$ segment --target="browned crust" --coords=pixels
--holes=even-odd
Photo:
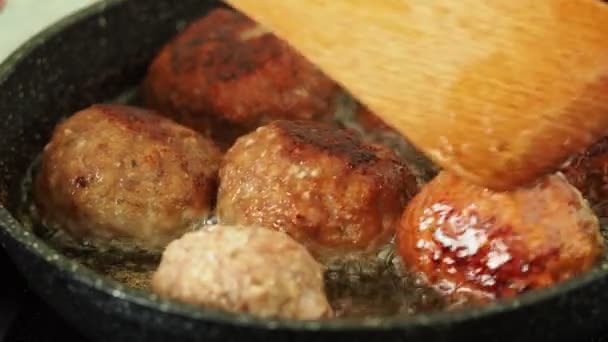
[[[283,135],[290,146],[285,148],[285,152],[290,155],[297,151],[308,149],[313,149],[320,153],[325,153],[347,161],[348,165],[353,168],[373,163],[379,160],[378,154],[378,148],[375,148],[371,145],[365,144],[360,138],[350,131],[340,130],[325,124],[309,121],[276,121],[270,125],[275,128]]]
[[[143,87],[144,100],[147,106],[160,110],[180,122],[192,127],[217,141],[221,146],[227,148],[239,136],[274,119],[325,119],[331,115],[334,107],[334,99],[339,87],[285,43],[268,32],[248,33],[259,29],[253,21],[237,12],[225,9],[217,9],[193,23],[164,47],[150,66]]]

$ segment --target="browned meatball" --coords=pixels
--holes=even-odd
[[[188,303],[236,312],[246,312],[265,317],[278,317],[296,319],[316,319],[330,316],[331,310],[324,292],[323,273],[322,267],[316,262],[306,249],[285,234],[264,228],[255,227],[211,226],[199,231],[185,234],[182,238],[171,243],[164,252],[160,265],[153,277],[152,289],[161,296]]]
[[[561,174],[547,176],[529,187],[516,189],[511,192],[495,192],[469,183],[445,171],[420,190],[419,194],[411,201],[403,214],[397,234],[398,251],[405,265],[415,271],[421,272],[431,284],[443,292],[456,296],[472,296],[482,300],[513,296],[527,290],[548,287],[590,269],[599,257],[604,247],[597,219],[577,190],[569,184]]]
[[[590,203],[598,215],[604,217],[608,216],[608,136],[601,139],[591,146],[585,151],[573,157],[562,169],[563,172],[567,178],[583,195]]]
[[[384,147],[364,144],[352,133],[320,123],[309,121],[276,121],[240,138],[227,153],[221,168],[217,211],[220,222],[228,224],[259,225],[285,231],[308,247],[317,256],[329,256],[352,250],[372,250],[387,242],[391,237],[404,205],[415,192],[417,187],[415,179],[391,151]]]
[[[47,224],[61,227],[75,238],[101,242],[118,241],[132,242],[147,248],[162,247],[175,238],[180,236],[209,215],[217,187],[217,175],[221,154],[213,143],[196,132],[150,112],[132,107],[113,105],[94,105],[77,113],[56,127],[51,140],[44,150],[41,168],[36,178],[34,198],[39,212]]]
[[[283,41],[240,13],[227,9],[215,9],[204,17],[193,23],[162,49],[151,65],[144,83],[143,92],[146,104],[174,116],[178,121],[196,129],[217,141],[224,147],[229,147],[237,137],[273,119],[311,119],[330,118],[339,87]]]

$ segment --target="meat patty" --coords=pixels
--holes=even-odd
[[[163,48],[150,66],[142,89],[146,105],[173,116],[177,121],[194,128],[217,141],[223,147],[229,147],[237,137],[273,119],[329,119],[333,113],[339,87],[286,43],[238,12],[227,9],[215,9],[189,26]]]
[[[217,211],[219,221],[226,224],[259,225],[284,231],[309,248],[315,256],[330,256],[349,251],[371,251],[387,242],[392,236],[404,205],[417,189],[416,180],[409,172],[407,167],[386,147],[365,144],[353,133],[321,123],[309,121],[276,121],[238,139],[227,153],[221,167]]]
[[[576,189],[560,174],[551,175],[539,180],[532,186],[507,192],[495,192],[469,183],[444,170],[433,180],[421,189],[404,211],[397,233],[398,252],[407,267],[422,274],[433,286],[450,295],[471,295],[481,300],[514,296],[527,290],[548,287],[588,270],[594,265],[604,248],[597,218]]]
[[[264,228],[253,227],[221,226],[215,225],[198,231],[185,234],[182,238],[171,243],[164,252],[160,265],[152,279],[152,289],[161,296],[196,305],[236,312],[245,312],[264,317],[278,317],[294,319],[316,319],[331,316],[331,309],[324,293],[323,272],[322,268],[304,248],[285,234]]]
[[[566,166],[562,167],[562,171],[570,182],[576,187],[591,204],[597,215],[604,217],[608,216],[608,137],[604,137],[591,146],[585,151],[573,157]]]
[[[47,224],[60,227],[76,238],[102,242],[119,241],[131,242],[149,248],[159,248],[191,229],[195,224],[208,216],[215,198],[217,186],[217,176],[221,155],[218,148],[209,140],[192,130],[151,112],[128,106],[97,104],[78,112],[57,126],[50,141],[44,150],[41,168],[35,180],[34,199],[41,217]]]

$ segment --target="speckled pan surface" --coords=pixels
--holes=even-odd
[[[47,140],[54,125],[61,117],[94,102],[104,101],[137,84],[144,74],[146,66],[159,47],[187,23],[218,4],[214,1],[196,0],[108,0],[77,13],[35,37],[0,66],[0,231],[0,242],[38,293],[69,321],[88,336],[97,340],[130,341],[202,340],[209,341],[281,340],[288,341],[359,341],[377,338],[385,341],[414,340],[434,341],[465,340],[504,341],[540,339],[544,341],[573,337],[581,338],[598,330],[608,319],[608,265],[603,264],[592,272],[548,290],[526,294],[514,300],[492,304],[478,309],[449,313],[423,314],[404,319],[316,322],[263,320],[248,316],[200,309],[159,299],[152,295],[122,286],[56,253],[42,241],[21,226],[14,217],[20,194],[19,184],[28,166]]]

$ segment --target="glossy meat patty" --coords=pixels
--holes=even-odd
[[[597,219],[577,190],[569,184],[561,174],[547,176],[528,188],[520,188],[511,192],[497,193],[466,182],[450,173],[444,171],[420,190],[419,194],[411,201],[403,214],[397,235],[398,251],[405,265],[414,271],[421,272],[433,286],[445,293],[456,296],[471,296],[483,299],[509,297],[531,289],[548,287],[590,269],[602,253],[603,243]]]
[[[146,104],[174,117],[180,122],[192,127],[211,137],[225,147],[229,147],[237,137],[273,119],[318,119],[331,117],[338,86],[284,42],[240,13],[226,9],[216,9],[189,26],[162,49],[151,65],[144,83],[143,91]]]
[[[562,167],[562,171],[570,182],[572,184],[580,190],[583,195],[590,203],[598,215],[604,217],[608,216],[608,136],[601,139],[591,146],[585,151],[573,157],[566,166]]]
[[[216,225],[194,232],[188,233],[168,246],[164,253],[159,267],[153,277],[152,289],[161,296],[192,304],[235,312],[245,312],[264,317],[278,317],[296,319],[314,319],[331,316],[331,309],[325,296],[322,267],[316,262],[306,249],[285,234],[264,228],[252,227],[220,226]]]
[[[58,226],[79,239],[106,241],[131,241],[149,248],[162,247],[192,228],[195,224],[208,216],[215,197],[217,186],[217,175],[221,154],[216,146],[198,133],[151,112],[132,107],[113,105],[94,105],[75,114],[56,127],[51,140],[44,150],[41,168],[36,178],[34,192],[35,202],[43,220],[49,225]]]
[[[308,247],[316,256],[333,255],[352,250],[371,250],[385,243],[391,238],[403,207],[417,189],[416,181],[406,168],[388,148],[364,144],[355,134],[320,123],[309,121],[276,121],[240,138],[227,153],[221,168],[217,211],[220,222],[228,224],[259,225],[285,231]]]

